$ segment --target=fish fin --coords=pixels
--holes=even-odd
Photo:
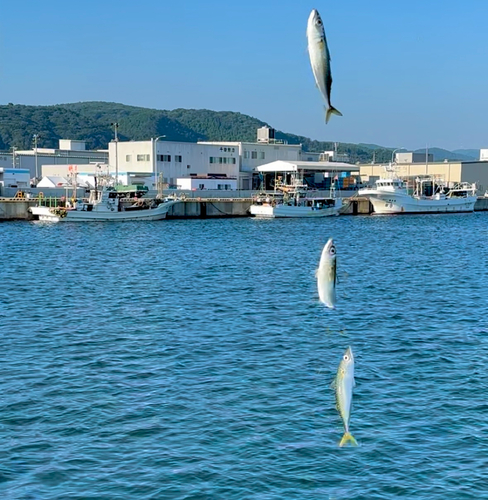
[[[317,268],[315,271],[315,277],[317,278],[318,277],[318,273],[319,269]]]
[[[343,116],[342,113],[333,107],[331,106],[330,108],[326,109],[326,125],[330,119],[330,116],[333,114],[340,116]]]
[[[351,433],[347,432],[345,432],[340,442],[339,443],[339,447],[342,447],[348,443],[346,442],[350,442],[352,446],[358,446],[358,444],[356,440],[352,435]]]
[[[336,387],[336,381],[334,378],[330,384],[330,388],[332,389],[335,389]]]

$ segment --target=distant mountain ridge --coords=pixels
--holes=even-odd
[[[257,128],[271,125],[256,118],[237,112],[188,109],[162,110],[132,106],[116,103],[95,101],[72,103],[49,106],[33,106],[9,104],[0,106],[0,150],[8,150],[14,147],[21,149],[32,149],[32,134],[39,134],[39,147],[57,148],[59,139],[73,139],[84,140],[89,149],[105,149],[114,136],[111,123],[119,123],[118,132],[120,140],[147,140],[152,137],[165,136],[166,140],[189,142],[204,141],[255,141]],[[374,158],[377,163],[390,162],[393,149],[373,144],[360,144],[338,143],[338,153],[348,153],[351,162],[371,162]],[[291,144],[302,144],[305,151],[318,152],[334,150],[334,141],[318,141],[305,137],[276,130],[275,138]],[[435,157],[451,159],[455,153],[434,148],[430,152],[436,149]],[[473,159],[461,153],[456,153],[458,159]]]
[[[452,151],[453,153],[458,154],[462,154],[472,158],[476,160],[479,160],[480,154],[480,150],[478,149],[457,149]]]
[[[452,161],[456,160],[469,161],[479,160],[479,150],[471,150],[473,151],[477,151],[477,155],[476,157],[468,155],[455,151],[450,151],[440,148],[432,147],[434,148],[428,148],[427,152],[434,155],[434,161],[442,161],[447,160]],[[426,150],[425,148],[414,151],[417,153],[424,153],[425,155]]]

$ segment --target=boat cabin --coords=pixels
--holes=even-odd
[[[378,189],[378,190],[387,191],[395,191],[400,190],[405,188],[403,181],[399,179],[380,179],[376,181],[376,185]]]

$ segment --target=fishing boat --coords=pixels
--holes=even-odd
[[[374,188],[367,188],[358,190],[358,196],[365,196],[371,201],[375,215],[376,214],[441,213],[472,212],[477,199],[476,192],[476,184],[464,182],[456,183],[449,187],[442,180],[437,180],[432,176],[417,177],[413,184],[413,192],[409,193],[407,183],[394,174],[390,176],[378,179]]]
[[[146,192],[142,190],[131,190],[117,189],[112,186],[101,186],[90,191],[89,198],[85,200],[72,197],[72,202],[67,201],[65,206],[44,206],[40,204],[29,209],[34,219],[38,220],[55,222],[66,221],[86,222],[91,221],[147,221],[164,219],[172,206],[182,200],[176,197],[157,197],[153,199],[147,199],[141,198]]]
[[[342,206],[342,200],[337,198],[332,194],[328,197],[311,196],[309,192],[305,189],[300,189],[296,188],[279,193],[268,194],[264,192],[260,193],[253,197],[253,202],[249,209],[250,214],[257,217],[267,217],[271,218],[288,217],[322,217],[339,215],[339,211]]]

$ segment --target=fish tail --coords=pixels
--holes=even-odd
[[[342,113],[333,107],[332,106],[326,110],[326,125],[330,119],[331,115],[334,114],[339,116],[343,116]]]
[[[342,447],[350,441],[352,446],[357,446],[358,444],[356,440],[351,433],[347,432],[345,432],[339,444],[340,447]]]

